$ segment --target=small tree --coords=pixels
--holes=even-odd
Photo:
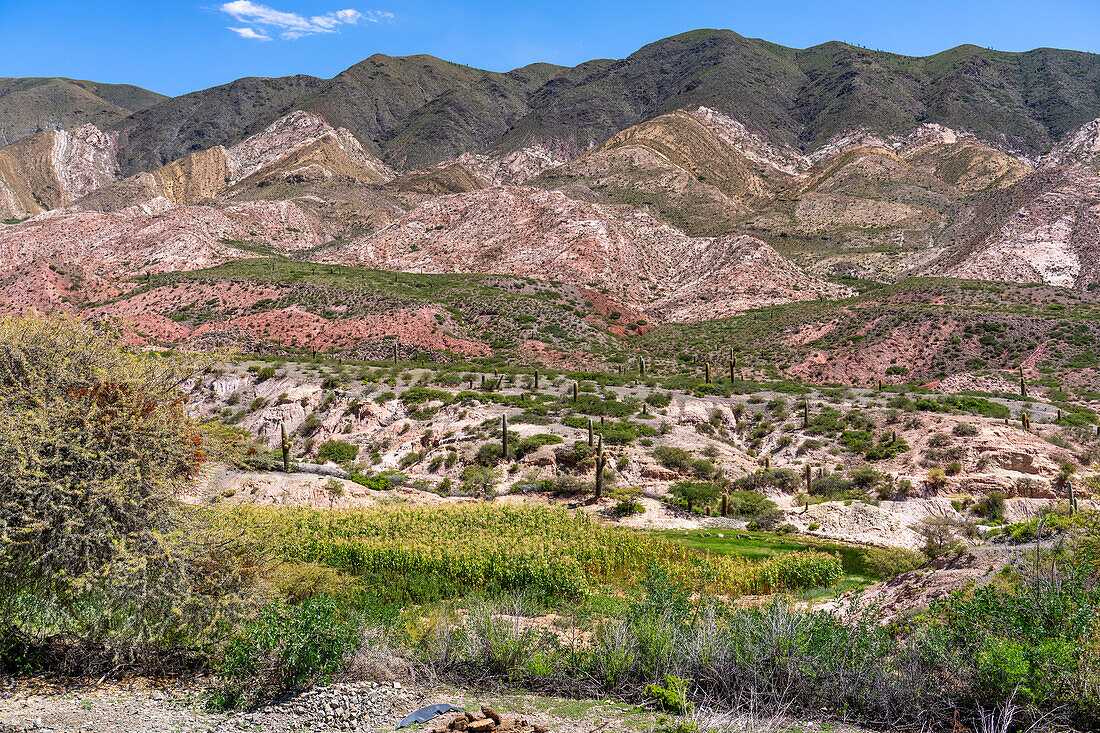
[[[478,465],[471,465],[464,469],[461,477],[463,482],[462,489],[464,493],[481,496],[487,496],[491,494],[501,475],[496,469]]]
[[[714,482],[682,481],[671,486],[670,493],[676,498],[686,503],[688,511],[692,511],[697,504],[709,504],[717,498],[721,490]]]

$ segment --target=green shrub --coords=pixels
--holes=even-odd
[[[972,509],[974,513],[992,521],[1003,522],[1005,518],[1005,507],[1006,495],[1001,492],[994,491],[981,498],[974,504]]]
[[[319,446],[317,457],[319,461],[326,462],[331,462],[341,464],[349,462],[355,459],[359,450],[358,446],[352,444],[345,441],[335,440],[331,440],[323,443]]]
[[[691,706],[687,694],[687,680],[666,674],[662,685],[652,684],[646,686],[645,695],[654,702],[659,709],[664,711],[682,715],[690,712]]]
[[[515,447],[515,458],[519,459],[535,451],[542,446],[549,445],[561,444],[565,441],[560,435],[548,434],[536,434],[523,439],[518,442]]]
[[[645,401],[649,406],[657,408],[666,408],[671,402],[671,397],[666,393],[654,391],[649,394],[645,399]]]
[[[659,464],[666,468],[682,472],[686,472],[690,470],[693,458],[691,452],[687,450],[679,448],[667,446],[656,446],[653,451],[653,455]]]
[[[718,497],[720,490],[718,486],[711,482],[687,481],[681,481],[670,487],[670,493],[685,504],[690,512],[696,505],[706,505],[711,503]]]
[[[476,461],[483,466],[494,466],[504,458],[502,445],[498,442],[489,442],[483,444],[479,449],[476,455]]]
[[[277,601],[263,608],[257,618],[244,627],[226,648],[215,669],[217,681],[211,700],[214,706],[220,708],[240,708],[251,707],[294,689],[325,682],[340,669],[345,655],[358,641],[358,623],[344,609],[344,605],[329,597],[316,597],[291,606]]]
[[[863,557],[864,564],[870,574],[880,579],[888,580],[902,573],[921,567],[926,564],[927,558],[921,553],[901,548],[892,548],[873,548],[866,551]]]
[[[752,517],[766,510],[775,509],[777,505],[759,492],[748,490],[739,490],[730,493],[728,499],[728,508],[731,515],[746,517]]]

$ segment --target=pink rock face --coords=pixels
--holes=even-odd
[[[628,306],[677,321],[720,317],[759,304],[815,298],[823,294],[840,295],[844,290],[807,276],[765,244],[751,237],[692,238],[638,210],[576,201],[559,192],[525,187],[500,187],[433,199],[375,234],[331,249],[319,255],[319,261],[427,273],[465,272],[507,274],[562,281],[596,288],[605,288]]]
[[[199,269],[254,255],[225,241],[262,241],[282,250],[298,250],[318,245],[322,240],[312,221],[295,204],[288,202],[250,202],[221,207],[199,206],[174,206],[162,198],[116,212],[48,212],[22,224],[0,229],[0,273],[39,260],[82,267],[89,272],[115,278],[150,272]]]
[[[472,356],[485,356],[491,352],[487,344],[458,338],[436,326],[435,316],[444,312],[436,307],[404,309],[391,313],[334,321],[322,317],[295,306],[288,308],[239,317],[220,324],[203,326],[195,330],[192,337],[198,337],[213,329],[233,328],[292,347],[313,347],[319,349],[345,349],[363,341],[377,340],[389,336],[397,336],[402,345],[413,345],[428,350],[447,350]]]

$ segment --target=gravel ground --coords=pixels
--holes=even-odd
[[[424,693],[404,688],[398,683],[383,684],[360,682],[312,688],[249,713],[217,714],[203,710],[199,687],[140,680],[121,683],[73,683],[61,684],[39,680],[0,680],[0,733],[31,731],[66,733],[119,733],[123,732],[174,733],[220,733],[232,731],[370,731],[391,730],[401,718],[426,703]]]

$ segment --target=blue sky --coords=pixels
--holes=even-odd
[[[329,77],[376,52],[398,55],[424,53],[482,68],[503,71],[536,61],[572,65],[591,58],[622,57],[653,40],[696,28],[729,28],[742,34],[800,48],[835,39],[899,53],[926,55],[967,42],[1009,51],[1048,46],[1100,52],[1100,0],[783,0],[731,1],[569,0],[268,0],[127,2],[84,0],[0,0],[0,76],[64,76],[108,82],[128,82],[173,96],[247,76],[275,76],[302,73]]]

